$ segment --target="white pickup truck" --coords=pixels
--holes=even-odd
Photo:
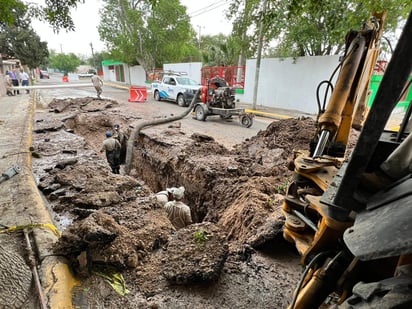
[[[188,106],[193,98],[198,89],[202,87],[200,84],[186,76],[172,75],[164,75],[161,82],[156,82],[152,83],[152,90],[155,100],[159,101],[164,100],[175,101],[180,107]]]

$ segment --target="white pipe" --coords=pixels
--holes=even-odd
[[[49,85],[45,85],[25,86],[20,86],[12,87],[11,90],[22,90],[41,89],[48,89],[67,88],[73,88],[90,87],[94,87],[92,83],[88,83],[76,84],[68,83],[68,84]]]

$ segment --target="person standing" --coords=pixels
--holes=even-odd
[[[124,164],[125,162],[126,155],[127,149],[127,144],[128,136],[120,129],[120,125],[119,124],[115,124],[113,127],[114,131],[113,136],[115,138],[119,141],[121,145],[120,154],[120,164]]]
[[[97,93],[97,97],[100,99],[101,98],[100,96],[102,92],[103,80],[96,74],[98,73],[94,73],[94,74],[91,78],[91,80],[95,89]]]
[[[8,96],[14,96],[13,92],[12,91],[13,86],[12,81],[10,75],[10,74],[7,70],[5,76],[6,92]]]
[[[168,217],[171,222],[176,229],[183,228],[193,223],[192,222],[190,207],[181,201],[183,198],[185,189],[183,186],[178,188],[173,188],[172,196],[175,200],[167,202],[164,206]]]
[[[120,149],[121,145],[117,139],[113,138],[112,134],[113,133],[109,131],[105,133],[106,138],[103,142],[102,148],[101,148],[100,152],[106,151],[106,158],[110,166],[113,173],[116,174],[120,174],[120,166],[119,157]]]
[[[10,73],[10,79],[11,77],[13,87],[18,87],[19,85],[19,76],[15,68],[14,67]],[[14,95],[19,94],[20,94],[19,90],[18,89],[14,89]]]
[[[29,86],[29,75],[22,69],[21,68],[20,77],[21,81],[21,85],[25,87]],[[27,88],[26,93],[28,94],[30,92]]]

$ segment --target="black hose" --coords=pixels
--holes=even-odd
[[[319,259],[325,255],[331,254],[330,253],[330,251],[325,251],[317,254],[309,263],[306,267],[302,275],[297,287],[291,304],[290,309],[294,309],[300,291],[302,287],[304,281],[309,271],[312,267]]]
[[[329,87],[331,88],[331,92],[333,92],[334,88],[333,87],[332,81],[339,68],[343,66],[344,61],[350,56],[353,51],[351,49],[350,53],[344,55],[343,59],[340,62],[336,67],[332,73],[329,79],[330,80],[324,80],[320,82],[317,88],[316,92],[318,109],[318,117],[316,118],[319,118],[320,114],[324,112],[326,107],[326,102],[329,89]],[[325,83],[329,84],[328,85],[326,89],[323,101],[323,104],[320,103],[319,92],[321,85]]]

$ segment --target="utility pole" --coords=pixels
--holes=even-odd
[[[95,59],[93,47],[92,42],[90,44],[92,55],[93,63],[94,67],[96,70],[97,72],[97,69]]]
[[[264,22],[264,14],[266,11],[266,6],[267,0],[264,0],[263,5],[260,22],[259,31],[259,41],[257,53],[256,63],[255,80],[254,87],[253,100],[252,109],[255,110],[256,108],[256,104],[258,88],[259,79],[260,71],[261,55],[262,51],[264,32],[263,34]]]
[[[241,52],[238,59],[238,66],[236,76],[236,84],[240,84],[244,75],[244,71],[245,59],[245,47],[243,46],[245,41],[246,41],[247,23],[248,16],[250,13],[248,9],[247,8],[247,0],[245,0],[245,8],[243,14],[242,35],[241,42],[242,40],[242,45]]]
[[[197,25],[198,29],[198,36],[199,34],[198,42],[198,46],[200,50],[201,35],[201,28],[203,28],[199,25]]]

